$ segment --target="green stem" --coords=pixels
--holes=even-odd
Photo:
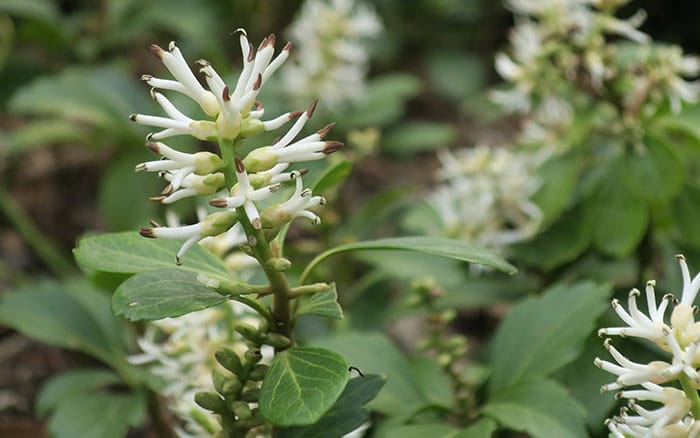
[[[71,261],[64,256],[56,245],[36,227],[33,220],[29,216],[22,208],[20,204],[4,191],[0,189],[0,210],[10,223],[24,239],[43,263],[56,275],[63,278],[67,278],[76,273],[74,266]]]
[[[257,311],[258,313],[266,319],[270,326],[275,326],[275,320],[271,312],[257,300],[248,298],[243,296],[237,296],[231,297],[232,300],[237,301],[243,303]]]
[[[219,139],[219,148],[224,165],[223,171],[226,185],[229,190],[235,185],[237,181],[236,179],[234,159],[234,152],[236,148],[242,144],[242,139],[234,141],[226,139]]]
[[[686,395],[691,402],[691,411],[695,419],[700,419],[700,397],[697,390],[695,389],[691,380],[688,376],[682,373],[680,376],[680,380],[681,386]]]

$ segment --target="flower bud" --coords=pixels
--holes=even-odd
[[[239,322],[235,324],[235,330],[245,338],[250,341],[256,344],[260,344],[264,340],[263,336],[258,329],[251,325],[243,322]]]
[[[255,363],[259,362],[262,358],[262,354],[260,350],[254,349],[251,349],[247,350],[244,356],[245,357],[245,361],[249,363]]]
[[[259,119],[250,117],[247,117],[242,121],[240,131],[240,135],[246,138],[256,136],[260,134],[265,130],[263,122]]]
[[[195,169],[194,172],[199,175],[206,175],[211,173],[223,167],[224,163],[222,159],[217,155],[209,152],[199,152],[194,154],[193,155],[194,165]]]
[[[201,223],[200,234],[201,237],[212,236],[216,236],[223,233],[233,226],[238,220],[238,213],[234,211],[224,211],[213,213],[204,218]]]
[[[213,412],[222,413],[226,411],[226,404],[222,398],[218,394],[211,392],[197,392],[195,395],[195,402],[201,407],[205,409]]]
[[[251,388],[247,390],[246,390],[241,394],[241,398],[243,401],[250,402],[258,402],[260,393],[260,389],[256,387],[257,388]]]
[[[248,376],[250,380],[258,381],[262,381],[264,378],[269,368],[269,366],[264,364],[257,364]]]
[[[287,337],[278,333],[268,333],[265,337],[264,343],[271,346],[275,348],[288,348],[291,344],[291,340]]]
[[[240,358],[233,350],[223,347],[215,352],[215,357],[218,362],[225,368],[233,373],[237,375],[242,371],[243,367]]]
[[[234,414],[238,420],[246,420],[252,418],[252,411],[249,406],[247,402],[236,400],[231,403],[229,407]]]
[[[246,169],[250,172],[262,172],[270,169],[278,163],[278,154],[269,146],[258,148],[252,151],[243,159],[243,163]]]
[[[265,263],[265,267],[277,271],[281,271],[279,272],[285,271],[291,267],[291,263],[288,259],[282,258],[269,258]]]

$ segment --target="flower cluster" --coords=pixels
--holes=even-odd
[[[616,397],[630,400],[627,408],[622,408],[620,415],[606,421],[606,425],[616,438],[633,437],[687,437],[700,435],[700,399],[697,392],[700,387],[700,321],[694,320],[698,308],[693,304],[700,288],[700,274],[691,278],[684,256],[677,256],[682,271],[683,285],[680,301],[669,293],[657,304],[654,280],[647,282],[645,293],[647,304],[645,312],[637,306],[637,298],[642,293],[634,288],[629,294],[627,310],[615,299],[612,303],[613,308],[623,322],[624,326],[604,328],[599,331],[600,336],[630,336],[650,341],[667,354],[667,359],[645,363],[637,363],[626,357],[612,345],[610,339],[606,339],[604,344],[615,362],[595,358],[595,365],[617,376],[615,381],[602,387],[602,391],[619,391]],[[671,305],[671,316],[666,316]]]
[[[242,304],[230,301],[224,304],[175,318],[169,318],[149,323],[143,336],[137,341],[143,353],[129,357],[131,363],[147,365],[150,372],[161,379],[164,385],[160,392],[166,401],[168,406],[183,423],[182,429],[176,431],[180,437],[209,437],[222,429],[209,411],[199,407],[194,400],[196,393],[209,390],[212,384],[212,371],[216,369],[220,373],[228,372],[215,360],[215,354],[222,346],[232,350],[242,358],[248,349],[245,339],[235,331],[234,321],[257,327],[261,324],[260,316]],[[271,351],[267,348],[262,350],[269,361]]]
[[[629,0],[510,0],[506,3],[516,15],[516,24],[510,36],[511,51],[497,54],[495,63],[496,71],[509,83],[492,93],[493,101],[510,111],[529,115],[524,128],[524,140],[561,148],[562,139],[570,130],[575,109],[604,102],[613,117],[600,121],[600,125],[608,128],[633,123],[640,123],[638,114],[651,115],[668,104],[674,112],[680,111],[683,102],[696,102],[700,97],[700,84],[686,79],[696,77],[700,72],[700,63],[697,58],[684,55],[679,47],[652,43],[650,37],[637,29],[645,19],[645,13],[640,11],[624,21],[614,15]]]
[[[455,153],[444,151],[439,155],[442,166],[438,174],[441,184],[428,198],[428,202],[438,214],[448,235],[457,238],[490,247],[498,247],[516,242],[532,236],[537,231],[542,215],[538,207],[530,199],[539,187],[540,183],[535,172],[542,158],[525,152],[511,151],[505,148],[491,148],[484,145],[475,147],[460,150]]]
[[[323,140],[334,125],[329,125],[310,135],[297,139],[318,104],[313,102],[307,110],[289,112],[265,121],[263,105],[256,100],[261,88],[289,56],[291,44],[287,44],[275,57],[275,34],[264,39],[255,51],[244,31],[238,30],[243,59],[243,68],[234,87],[229,87],[206,60],[196,61],[208,87],[201,84],[175,44],[170,42],[167,51],[154,44],[152,50],[175,79],[163,79],[145,75],[142,79],[153,88],[151,93],[168,117],[137,114],[130,116],[134,122],[163,129],[148,135],[147,147],[162,159],[138,164],[135,171],[158,172],[168,183],[160,195],[151,199],[167,204],[189,197],[207,197],[211,206],[223,209],[207,215],[196,224],[172,227],[154,226],[140,229],[142,236],[185,240],[176,257],[178,264],[186,251],[196,243],[206,240],[213,246],[211,237],[229,236],[218,240],[229,247],[241,244],[241,221],[251,224],[254,230],[264,229],[266,235],[273,236],[282,225],[297,217],[307,217],[317,224],[320,218],[308,209],[324,202],[323,198],[311,195],[310,190],[304,190],[301,178],[305,171],[288,169],[294,163],[321,159],[340,148],[343,143]],[[184,153],[159,141],[177,135],[188,135],[200,140],[218,141],[221,155],[210,152]],[[273,144],[255,148],[242,158],[235,155],[240,141],[280,127],[294,120],[292,127]],[[163,94],[162,90],[184,94],[196,102],[205,116],[202,120],[184,114]],[[271,196],[285,185],[293,185],[297,188],[286,202],[272,203]]]
[[[382,26],[377,14],[367,5],[359,4],[354,0],[309,0],[304,3],[296,19],[288,30],[291,39],[301,47],[294,64],[285,69],[283,77],[288,89],[297,97],[305,99],[311,96],[322,95],[326,106],[332,109],[337,109],[362,96],[364,89],[364,80],[368,67],[368,58],[366,52],[366,43],[381,32]]]

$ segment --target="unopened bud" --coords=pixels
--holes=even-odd
[[[201,407],[207,410],[218,413],[222,413],[226,411],[226,404],[222,398],[218,394],[211,392],[197,392],[194,398],[196,403]]]
[[[288,348],[291,344],[291,340],[287,337],[283,335],[276,333],[268,333],[265,338],[265,344],[271,346],[275,348]]]
[[[263,337],[259,330],[253,326],[249,324],[241,322],[235,323],[235,330],[245,338],[248,340],[257,344],[261,343],[263,341]]]
[[[215,352],[215,357],[218,362],[225,368],[235,374],[239,374],[243,368],[241,361],[238,355],[232,350],[225,347],[223,347]]]
[[[245,361],[248,363],[255,363],[259,362],[262,358],[262,354],[260,350],[254,349],[248,349],[244,355]]]
[[[247,402],[237,400],[232,402],[229,406],[238,420],[246,420],[252,418],[252,411],[249,406]]]
[[[267,373],[269,366],[264,364],[257,364],[253,369],[248,376],[250,380],[258,381],[262,381]]]
[[[260,389],[256,387],[257,388],[251,388],[247,390],[246,390],[241,394],[241,398],[243,401],[250,402],[258,402],[260,393]]]
[[[291,263],[288,259],[282,258],[269,258],[265,263],[265,267],[273,270],[282,272],[285,271],[291,267]]]

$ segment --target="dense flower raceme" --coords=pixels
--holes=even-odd
[[[212,370],[228,373],[215,359],[215,352],[223,347],[229,348],[242,357],[248,348],[244,339],[234,331],[234,321],[238,323],[242,322],[257,328],[261,322],[261,317],[243,304],[230,301],[221,305],[175,318],[169,318],[149,323],[144,334],[137,342],[143,353],[129,357],[132,364],[146,364],[150,372],[162,379],[164,386],[160,392],[165,399],[169,407],[183,422],[182,428],[177,430],[178,437],[209,437],[221,430],[221,426],[213,414],[195,404],[194,397],[197,392],[210,390],[212,383]],[[263,346],[263,362],[269,362],[272,355],[272,347]]]
[[[185,241],[176,257],[179,262],[184,253],[197,242],[207,241],[209,246],[223,248],[211,238],[228,235],[217,240],[227,246],[240,245],[240,214],[244,214],[255,230],[265,227],[266,233],[274,234],[279,227],[297,217],[307,217],[317,224],[320,218],[308,209],[323,203],[323,199],[303,189],[302,176],[306,171],[289,169],[293,163],[321,159],[343,146],[340,142],[323,140],[334,125],[328,125],[316,132],[301,138],[297,138],[316,108],[316,100],[306,111],[294,111],[263,121],[264,107],[256,99],[260,89],[289,56],[291,45],[287,44],[275,57],[275,35],[265,38],[256,51],[248,41],[246,33],[240,29],[239,36],[243,59],[243,67],[235,86],[231,89],[206,60],[196,61],[208,87],[201,84],[175,44],[171,42],[167,51],[153,44],[152,49],[175,79],[162,79],[147,75],[142,78],[153,87],[152,96],[168,117],[137,114],[130,116],[134,122],[163,129],[148,135],[147,147],[162,159],[138,164],[135,171],[158,172],[168,183],[160,195],[150,198],[166,205],[188,197],[206,197],[212,206],[224,209],[207,215],[196,224],[171,227],[155,226],[141,229],[142,236],[180,239]],[[188,135],[200,140],[231,142],[276,129],[294,120],[292,127],[274,143],[256,148],[241,159],[235,156],[234,163],[227,163],[219,155],[209,152],[186,153],[177,150],[160,141],[173,136]],[[159,90],[182,93],[197,102],[207,118],[201,120],[185,115]],[[286,202],[273,203],[273,194],[285,185],[294,185],[296,189]],[[227,191],[225,172],[226,165],[235,167],[236,183]]]
[[[609,429],[616,438],[633,437],[700,437],[700,422],[696,418],[700,412],[700,404],[697,393],[700,388],[700,321],[694,321],[697,308],[694,303],[700,288],[700,274],[691,278],[684,256],[677,256],[682,271],[683,287],[680,300],[670,294],[665,295],[657,305],[654,280],[647,282],[645,293],[647,304],[645,312],[637,306],[637,298],[642,294],[635,288],[629,294],[627,310],[615,299],[612,303],[614,310],[625,324],[620,327],[603,328],[598,332],[602,336],[629,336],[651,341],[666,353],[667,359],[645,363],[637,363],[626,357],[612,345],[610,339],[605,339],[605,346],[613,358],[614,362],[596,358],[595,363],[600,368],[617,376],[615,381],[602,387],[602,391],[618,391],[617,398],[629,399],[629,405],[621,410],[620,415],[605,421]],[[669,306],[674,306],[668,318],[667,314]],[[680,381],[680,385],[668,385]]]
[[[293,63],[284,70],[283,79],[289,92],[299,98],[306,99],[312,96],[324,96],[323,104],[332,109],[337,109],[361,97],[364,91],[364,81],[368,68],[367,43],[381,32],[382,26],[379,17],[368,5],[359,3],[355,0],[309,0],[304,3],[297,17],[288,30],[289,36],[300,48],[297,52]]]
[[[428,198],[429,203],[437,213],[447,234],[451,236],[489,247],[501,247],[531,237],[537,230],[542,217],[541,210],[530,200],[541,184],[536,174],[537,167],[543,158],[537,155],[481,145],[473,148],[467,148],[454,152],[443,151],[439,156],[442,166],[437,175],[441,183]]]

